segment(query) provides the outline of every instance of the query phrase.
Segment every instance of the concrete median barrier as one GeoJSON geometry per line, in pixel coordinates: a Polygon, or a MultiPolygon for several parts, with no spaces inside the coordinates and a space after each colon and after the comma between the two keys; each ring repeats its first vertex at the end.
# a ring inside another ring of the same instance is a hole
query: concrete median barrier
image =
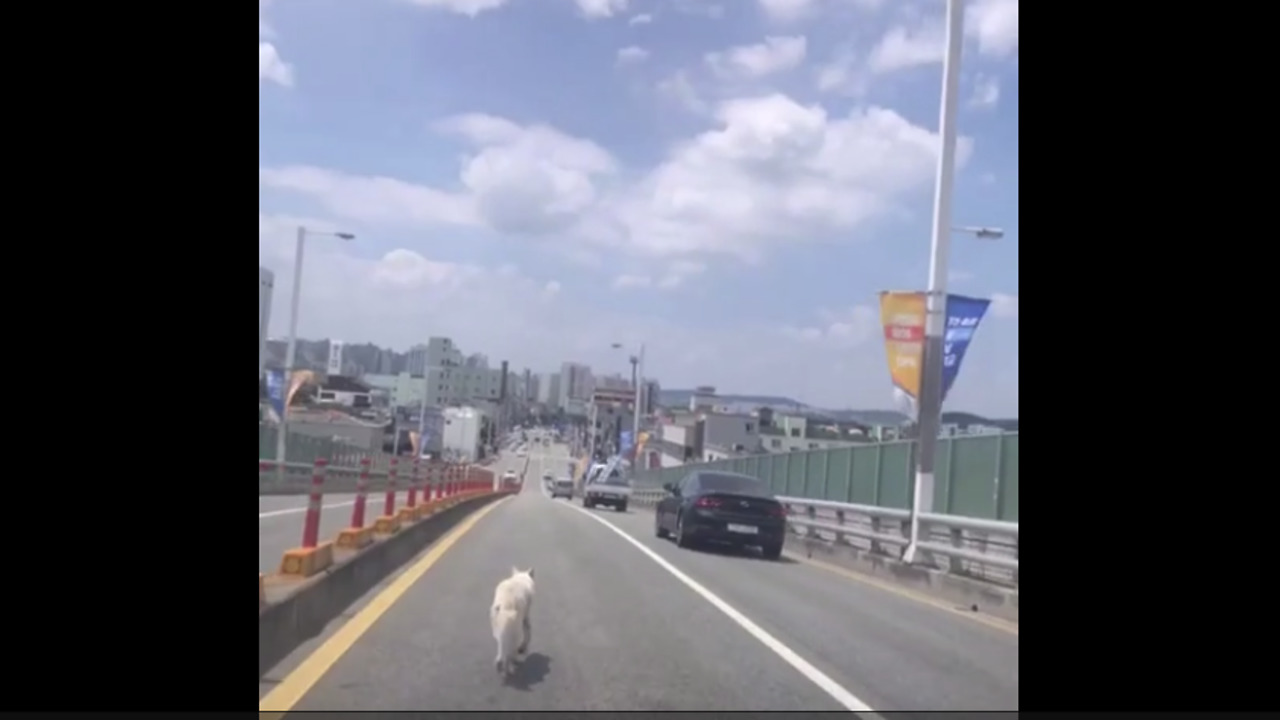
{"type": "Polygon", "coordinates": [[[429,504],[430,510],[417,521],[404,524],[393,534],[377,537],[357,551],[342,554],[328,567],[312,577],[286,579],[274,577],[260,578],[259,660],[260,678],[308,639],[318,636],[330,622],[346,611],[348,607],[396,571],[478,508],[512,493],[505,491],[500,493],[486,492],[429,504]]]}

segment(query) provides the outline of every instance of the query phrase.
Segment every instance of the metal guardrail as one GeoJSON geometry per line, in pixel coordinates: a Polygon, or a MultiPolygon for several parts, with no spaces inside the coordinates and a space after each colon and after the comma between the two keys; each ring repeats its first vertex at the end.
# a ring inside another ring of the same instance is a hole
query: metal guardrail
{"type": "MultiPolygon", "coordinates": [[[[1018,523],[922,512],[919,517],[922,527],[918,559],[930,559],[932,565],[954,574],[975,577],[1006,585],[1018,586],[1018,523]]],[[[796,535],[818,538],[837,545],[841,544],[898,559],[909,542],[910,514],[908,510],[803,498],[779,496],[778,500],[788,508],[788,524],[796,535]]],[[[632,494],[632,503],[654,506],[667,492],[659,488],[635,487],[632,494]]]]}

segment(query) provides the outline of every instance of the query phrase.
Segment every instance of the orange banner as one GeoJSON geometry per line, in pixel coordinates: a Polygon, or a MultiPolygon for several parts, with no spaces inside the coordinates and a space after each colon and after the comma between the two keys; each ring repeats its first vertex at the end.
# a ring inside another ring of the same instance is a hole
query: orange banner
{"type": "Polygon", "coordinates": [[[288,412],[287,408],[290,407],[292,400],[297,392],[305,385],[314,383],[315,379],[314,373],[309,370],[296,370],[292,373],[289,386],[286,394],[284,406],[286,413],[288,412]]]}
{"type": "Polygon", "coordinates": [[[926,309],[926,294],[919,292],[882,292],[880,296],[882,325],[884,329],[885,343],[892,383],[913,399],[918,399],[921,382],[926,309]]]}

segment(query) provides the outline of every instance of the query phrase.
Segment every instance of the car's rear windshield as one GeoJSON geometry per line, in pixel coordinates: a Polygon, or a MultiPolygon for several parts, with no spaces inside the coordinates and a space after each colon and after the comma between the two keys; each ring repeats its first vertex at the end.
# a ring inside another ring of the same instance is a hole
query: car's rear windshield
{"type": "Polygon", "coordinates": [[[624,486],[628,484],[626,479],[618,471],[614,471],[608,478],[602,481],[604,484],[614,486],[624,486]]]}
{"type": "Polygon", "coordinates": [[[746,493],[756,495],[772,495],[764,483],[757,479],[745,476],[709,473],[699,474],[698,482],[700,489],[705,492],[746,493]]]}

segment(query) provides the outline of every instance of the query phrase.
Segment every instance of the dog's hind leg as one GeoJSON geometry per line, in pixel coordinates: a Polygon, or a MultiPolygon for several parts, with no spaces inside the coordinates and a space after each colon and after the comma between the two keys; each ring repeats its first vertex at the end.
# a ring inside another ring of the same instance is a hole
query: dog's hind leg
{"type": "Polygon", "coordinates": [[[523,619],[522,634],[522,640],[517,650],[518,655],[523,656],[527,653],[528,647],[531,640],[531,619],[529,614],[526,614],[523,619]]]}

